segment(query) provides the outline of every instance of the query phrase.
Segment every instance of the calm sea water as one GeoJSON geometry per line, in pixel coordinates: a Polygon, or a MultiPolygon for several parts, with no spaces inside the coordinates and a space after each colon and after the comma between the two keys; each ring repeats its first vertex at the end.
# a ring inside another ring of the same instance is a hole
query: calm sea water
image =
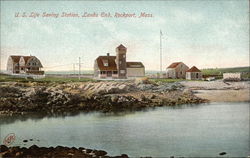
{"type": "Polygon", "coordinates": [[[15,133],[16,139],[13,145],[28,146],[35,144],[39,146],[55,146],[59,145],[81,147],[79,146],[95,149],[102,149],[113,155],[118,155],[125,153],[131,156],[203,156],[212,157],[219,156],[219,153],[226,152],[225,156],[234,157],[246,157],[249,153],[249,103],[210,103],[212,104],[192,105],[194,106],[186,105],[175,107],[166,107],[154,109],[142,112],[113,114],[103,114],[99,113],[81,114],[75,116],[47,118],[32,118],[19,120],[15,120],[11,118],[1,119],[1,142],[8,133],[15,133]],[[23,139],[34,139],[24,144],[23,139]]]}

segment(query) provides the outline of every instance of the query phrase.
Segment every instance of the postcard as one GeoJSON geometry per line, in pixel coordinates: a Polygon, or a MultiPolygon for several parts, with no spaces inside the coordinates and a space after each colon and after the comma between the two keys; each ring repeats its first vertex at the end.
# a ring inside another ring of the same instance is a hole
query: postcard
{"type": "Polygon", "coordinates": [[[0,0],[0,28],[1,34],[0,49],[0,157],[49,158],[58,158],[67,157],[74,158],[145,157],[249,157],[249,128],[250,75],[249,56],[249,0],[176,0],[156,0],[129,1],[99,0],[89,1],[83,0],[67,1],[63,0],[49,1],[34,1],[0,0]]]}

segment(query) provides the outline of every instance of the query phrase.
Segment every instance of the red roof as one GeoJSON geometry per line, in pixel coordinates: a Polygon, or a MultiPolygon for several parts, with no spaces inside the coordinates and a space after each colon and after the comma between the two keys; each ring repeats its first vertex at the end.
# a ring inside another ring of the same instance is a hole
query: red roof
{"type": "MultiPolygon", "coordinates": [[[[25,66],[27,64],[28,60],[36,56],[17,56],[13,55],[9,57],[13,58],[12,59],[14,63],[19,63],[21,57],[23,57],[25,62],[25,66]]],[[[43,67],[42,64],[41,67],[43,67]]],[[[40,61],[39,58],[38,60],[40,61]]]]}
{"type": "Polygon", "coordinates": [[[25,64],[27,64],[27,61],[31,58],[35,56],[23,56],[24,60],[25,60],[25,64]]]}
{"type": "Polygon", "coordinates": [[[12,58],[13,62],[18,63],[21,57],[22,56],[9,56],[12,58]]]}
{"type": "Polygon", "coordinates": [[[166,68],[175,68],[181,63],[183,62],[175,62],[173,63],[166,68]]]}
{"type": "Polygon", "coordinates": [[[193,67],[186,71],[187,72],[201,72],[197,67],[193,66],[193,67]]]}
{"type": "Polygon", "coordinates": [[[100,56],[96,59],[98,67],[101,71],[117,71],[117,66],[115,60],[116,56],[100,56]],[[103,60],[108,61],[108,66],[104,66],[103,61],[105,61],[103,60]]]}
{"type": "Polygon", "coordinates": [[[25,62],[25,65],[29,59],[35,56],[9,56],[12,58],[13,62],[18,63],[19,62],[21,57],[23,57],[25,62]]]}
{"type": "Polygon", "coordinates": [[[126,49],[126,47],[121,44],[116,48],[121,49],[126,49]]]}

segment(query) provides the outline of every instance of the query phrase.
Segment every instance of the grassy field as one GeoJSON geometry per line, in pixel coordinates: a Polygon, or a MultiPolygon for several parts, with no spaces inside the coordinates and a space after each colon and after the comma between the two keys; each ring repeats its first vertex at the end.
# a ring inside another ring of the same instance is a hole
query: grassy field
{"type": "Polygon", "coordinates": [[[182,81],[185,81],[185,79],[150,79],[148,80],[152,83],[170,83],[182,81]]]}
{"type": "Polygon", "coordinates": [[[249,73],[250,69],[250,67],[236,67],[234,68],[219,68],[203,69],[201,70],[204,76],[205,75],[222,75],[223,73],[227,73],[231,72],[232,73],[236,72],[249,73]]]}
{"type": "Polygon", "coordinates": [[[80,80],[77,78],[67,78],[51,77],[47,77],[40,79],[35,79],[27,78],[29,79],[23,78],[19,78],[13,77],[8,75],[0,74],[0,82],[11,82],[9,81],[18,82],[45,82],[43,83],[50,82],[60,83],[73,82],[81,82],[94,81],[93,79],[85,78],[81,78],[80,80]]]}

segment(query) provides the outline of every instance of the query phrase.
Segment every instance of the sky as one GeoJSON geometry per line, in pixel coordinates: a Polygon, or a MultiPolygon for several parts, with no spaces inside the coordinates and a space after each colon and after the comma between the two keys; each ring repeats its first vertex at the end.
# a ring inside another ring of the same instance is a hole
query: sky
{"type": "Polygon", "coordinates": [[[199,68],[213,68],[230,67],[249,66],[249,0],[221,0],[215,1],[203,0],[190,0],[186,1],[182,0],[177,1],[168,0],[164,1],[22,1],[1,1],[1,69],[6,69],[7,58],[11,55],[34,55],[40,59],[44,67],[44,71],[52,71],[73,70],[73,64],[78,62],[80,56],[83,70],[93,70],[94,61],[98,56],[108,54],[115,55],[115,49],[120,43],[127,47],[127,61],[141,61],[147,70],[160,70],[160,29],[162,32],[162,65],[164,69],[173,62],[177,62],[181,61],[190,67],[194,65],[199,68]],[[43,12],[51,14],[74,13],[79,15],[79,17],[42,17],[43,12]],[[135,13],[136,17],[125,18],[121,18],[114,17],[115,13],[121,13],[131,14],[135,13]],[[15,17],[16,13],[23,14],[24,11],[29,16],[32,12],[40,14],[39,17],[15,17]],[[85,12],[90,13],[97,13],[99,17],[81,17],[85,12]],[[101,12],[110,13],[111,17],[100,17],[101,12]],[[142,12],[153,16],[151,17],[139,17],[142,12]]]}

